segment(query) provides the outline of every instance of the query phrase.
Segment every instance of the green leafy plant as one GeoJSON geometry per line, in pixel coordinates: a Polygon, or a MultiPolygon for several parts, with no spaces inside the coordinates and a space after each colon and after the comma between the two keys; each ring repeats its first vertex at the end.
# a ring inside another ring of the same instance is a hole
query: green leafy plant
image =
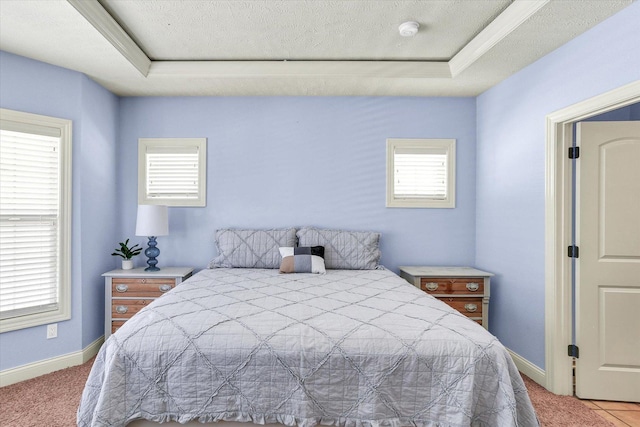
{"type": "Polygon", "coordinates": [[[124,242],[119,242],[120,247],[115,250],[111,255],[114,256],[119,256],[126,260],[129,260],[136,256],[140,254],[142,250],[138,244],[131,247],[128,246],[129,242],[129,238],[124,242]]]}

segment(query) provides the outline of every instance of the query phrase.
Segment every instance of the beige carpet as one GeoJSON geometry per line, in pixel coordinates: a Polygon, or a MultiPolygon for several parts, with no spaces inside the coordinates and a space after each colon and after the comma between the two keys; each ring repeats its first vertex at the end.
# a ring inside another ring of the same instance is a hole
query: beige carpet
{"type": "Polygon", "coordinates": [[[84,386],[93,362],[93,359],[85,364],[65,369],[29,380],[0,388],[0,426],[5,427],[67,427],[76,425],[76,412],[84,386]]]}
{"type": "MultiPolygon", "coordinates": [[[[6,387],[0,388],[0,426],[5,427],[67,427],[76,425],[76,411],[84,385],[93,361],[81,365],[66,369],[6,387]]],[[[543,427],[612,427],[613,425],[588,408],[576,398],[568,396],[556,396],[526,377],[523,377],[536,411],[543,427]]]]}

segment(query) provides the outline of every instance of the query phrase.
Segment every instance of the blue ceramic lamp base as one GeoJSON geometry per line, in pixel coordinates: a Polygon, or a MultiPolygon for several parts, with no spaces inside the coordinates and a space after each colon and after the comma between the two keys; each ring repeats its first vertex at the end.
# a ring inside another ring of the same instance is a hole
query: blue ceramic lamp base
{"type": "Polygon", "coordinates": [[[160,269],[156,266],[158,262],[156,258],[159,256],[160,252],[159,248],[157,248],[156,236],[150,236],[148,242],[148,246],[144,253],[148,258],[147,262],[148,266],[144,271],[160,271],[160,269]]]}

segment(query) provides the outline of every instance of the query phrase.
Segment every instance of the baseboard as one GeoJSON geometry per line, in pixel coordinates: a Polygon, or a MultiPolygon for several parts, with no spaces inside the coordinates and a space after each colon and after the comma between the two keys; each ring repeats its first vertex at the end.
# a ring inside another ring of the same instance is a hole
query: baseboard
{"type": "Polygon", "coordinates": [[[519,371],[531,379],[535,382],[545,388],[546,382],[546,372],[523,357],[509,349],[507,349],[519,371]]]}
{"type": "Polygon", "coordinates": [[[33,378],[73,366],[83,364],[97,354],[104,341],[103,335],[82,350],[64,355],[5,370],[0,372],[0,387],[2,387],[33,378]]]}

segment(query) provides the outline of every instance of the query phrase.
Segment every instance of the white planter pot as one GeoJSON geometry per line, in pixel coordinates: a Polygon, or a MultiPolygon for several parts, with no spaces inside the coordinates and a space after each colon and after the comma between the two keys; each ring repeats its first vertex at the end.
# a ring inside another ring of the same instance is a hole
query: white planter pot
{"type": "Polygon", "coordinates": [[[122,269],[125,270],[129,270],[134,268],[133,260],[122,260],[122,269]]]}

